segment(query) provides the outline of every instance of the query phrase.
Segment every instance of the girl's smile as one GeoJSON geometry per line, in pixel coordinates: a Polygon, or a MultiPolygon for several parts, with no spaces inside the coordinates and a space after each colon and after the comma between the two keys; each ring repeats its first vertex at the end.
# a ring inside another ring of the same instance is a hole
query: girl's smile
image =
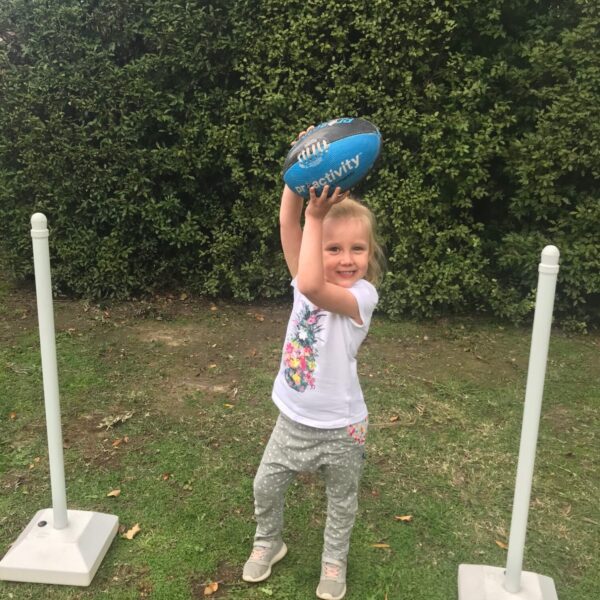
{"type": "Polygon", "coordinates": [[[323,262],[325,279],[330,283],[346,288],[352,287],[356,282],[364,277],[367,272],[369,259],[369,236],[367,224],[361,218],[348,218],[346,219],[325,219],[323,223],[323,262]]]}

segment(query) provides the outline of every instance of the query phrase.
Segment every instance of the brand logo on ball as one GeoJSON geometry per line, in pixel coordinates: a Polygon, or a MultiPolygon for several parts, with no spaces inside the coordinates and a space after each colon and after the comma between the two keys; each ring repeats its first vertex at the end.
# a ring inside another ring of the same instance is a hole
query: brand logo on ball
{"type": "Polygon", "coordinates": [[[306,185],[295,186],[295,189],[298,194],[304,194],[310,187],[321,188],[327,185],[337,185],[347,177],[351,175],[354,171],[360,167],[361,153],[359,153],[354,157],[343,161],[337,168],[333,168],[328,171],[320,178],[306,185]]]}
{"type": "Polygon", "coordinates": [[[308,168],[316,166],[322,161],[329,148],[328,142],[324,140],[318,140],[303,150],[298,157],[298,163],[301,168],[308,168]]]}
{"type": "Polygon", "coordinates": [[[327,122],[321,124],[317,126],[317,129],[324,127],[327,127],[340,124],[349,124],[353,122],[355,120],[352,118],[340,118],[338,119],[333,119],[327,122]]]}

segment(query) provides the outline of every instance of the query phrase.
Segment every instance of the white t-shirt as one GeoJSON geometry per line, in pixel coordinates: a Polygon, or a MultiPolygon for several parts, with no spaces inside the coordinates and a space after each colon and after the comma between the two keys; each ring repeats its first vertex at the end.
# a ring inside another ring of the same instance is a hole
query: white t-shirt
{"type": "Polygon", "coordinates": [[[275,381],[272,394],[273,401],[284,415],[295,421],[312,427],[328,429],[343,427],[364,420],[368,413],[358,378],[356,356],[359,348],[367,334],[374,309],[378,301],[377,291],[372,284],[362,279],[356,282],[349,290],[356,298],[363,325],[359,325],[349,317],[320,309],[299,292],[294,278],[294,301],[284,344],[280,369],[275,381]]]}

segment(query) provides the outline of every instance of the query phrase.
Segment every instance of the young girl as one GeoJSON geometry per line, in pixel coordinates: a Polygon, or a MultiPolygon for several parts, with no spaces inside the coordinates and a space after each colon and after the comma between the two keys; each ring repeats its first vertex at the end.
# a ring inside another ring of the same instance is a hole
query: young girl
{"type": "Polygon", "coordinates": [[[312,188],[306,210],[304,231],[300,223],[303,199],[286,186],[281,199],[280,216],[281,241],[294,288],[294,302],[284,345],[280,369],[274,384],[272,399],[281,411],[254,480],[255,514],[257,525],[253,550],[243,569],[243,580],[250,582],[264,581],[271,573],[271,567],[285,556],[287,548],[282,538],[284,498],[287,487],[299,472],[320,472],[325,480],[328,501],[321,574],[316,596],[325,600],[341,600],[346,592],[346,564],[351,532],[357,510],[358,487],[364,458],[364,446],[367,429],[367,410],[357,376],[356,354],[367,333],[378,295],[374,286],[381,274],[380,262],[381,252],[374,235],[374,217],[368,209],[337,188],[329,198],[327,185],[318,197],[312,188]]]}

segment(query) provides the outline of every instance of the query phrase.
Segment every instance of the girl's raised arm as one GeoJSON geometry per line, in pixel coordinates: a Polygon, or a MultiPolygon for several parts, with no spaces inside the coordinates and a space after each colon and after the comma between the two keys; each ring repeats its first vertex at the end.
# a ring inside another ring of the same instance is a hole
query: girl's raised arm
{"type": "Polygon", "coordinates": [[[280,234],[281,242],[285,258],[290,273],[293,279],[298,271],[298,266],[302,237],[301,217],[303,206],[303,198],[295,193],[286,184],[282,194],[280,208],[280,234]]]}
{"type": "Polygon", "coordinates": [[[347,195],[337,188],[331,198],[328,197],[329,186],[325,185],[321,194],[318,198],[313,187],[310,191],[310,200],[305,213],[305,225],[301,242],[298,264],[298,276],[297,280],[298,290],[317,306],[325,310],[348,316],[361,325],[363,323],[356,298],[349,290],[326,281],[323,262],[323,221],[332,206],[342,200],[347,195]]]}

